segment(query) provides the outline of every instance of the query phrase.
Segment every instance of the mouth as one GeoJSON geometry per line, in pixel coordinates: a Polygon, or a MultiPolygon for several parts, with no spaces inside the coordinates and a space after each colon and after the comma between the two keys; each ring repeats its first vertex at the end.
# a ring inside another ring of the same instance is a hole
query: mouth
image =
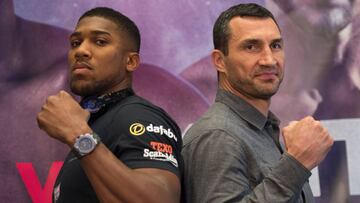
{"type": "Polygon", "coordinates": [[[266,70],[268,71],[263,71],[256,73],[255,72],[255,77],[263,80],[274,80],[278,78],[278,72],[275,70],[266,70]]]}
{"type": "Polygon", "coordinates": [[[72,72],[82,71],[83,70],[92,70],[92,69],[91,65],[85,62],[78,62],[74,63],[71,67],[72,72]]]}

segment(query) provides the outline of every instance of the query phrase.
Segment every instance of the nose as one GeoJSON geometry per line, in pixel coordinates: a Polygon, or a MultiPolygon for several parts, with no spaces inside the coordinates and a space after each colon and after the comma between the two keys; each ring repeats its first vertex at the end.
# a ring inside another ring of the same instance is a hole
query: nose
{"type": "Polygon", "coordinates": [[[272,66],[276,65],[277,62],[276,59],[275,59],[272,51],[271,48],[267,47],[268,48],[265,48],[261,54],[261,57],[259,61],[259,64],[265,66],[272,66]]]}
{"type": "Polygon", "coordinates": [[[86,58],[87,59],[91,58],[91,48],[89,44],[85,41],[83,41],[79,46],[75,48],[74,53],[75,53],[75,57],[77,60],[86,58]]]}

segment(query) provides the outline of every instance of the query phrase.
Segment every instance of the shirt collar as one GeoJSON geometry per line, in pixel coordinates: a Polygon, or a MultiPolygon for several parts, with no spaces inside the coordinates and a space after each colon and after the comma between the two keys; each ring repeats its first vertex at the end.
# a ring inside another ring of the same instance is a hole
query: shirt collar
{"type": "Polygon", "coordinates": [[[270,122],[271,125],[275,125],[279,126],[280,122],[276,116],[271,112],[269,112],[268,117],[267,119],[263,114],[250,104],[241,98],[227,91],[220,89],[218,89],[216,97],[215,102],[219,102],[224,104],[234,111],[236,114],[257,128],[261,130],[264,128],[267,122],[270,122]]]}

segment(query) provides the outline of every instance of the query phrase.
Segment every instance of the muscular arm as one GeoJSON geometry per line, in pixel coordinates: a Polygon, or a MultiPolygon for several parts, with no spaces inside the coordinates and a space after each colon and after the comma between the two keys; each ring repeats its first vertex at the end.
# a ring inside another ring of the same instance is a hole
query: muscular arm
{"type": "Polygon", "coordinates": [[[180,196],[180,183],[178,177],[174,174],[165,170],[147,168],[131,170],[116,157],[101,143],[92,153],[86,156],[81,159],[81,164],[95,191],[98,197],[101,202],[162,202],[166,203],[179,202],[180,196]]]}
{"type": "MultiPolygon", "coordinates": [[[[101,202],[164,202],[166,203],[179,202],[180,196],[180,182],[178,178],[175,174],[165,170],[148,168],[136,169],[130,169],[111,152],[103,143],[96,147],[94,151],[81,159],[81,165],[93,187],[98,197],[101,202]]],[[[80,107],[78,103],[65,91],[62,91],[56,95],[49,97],[42,109],[37,118],[39,127],[43,130],[50,136],[67,144],[71,149],[77,136],[84,133],[93,132],[87,123],[89,113],[80,107]]]]}
{"type": "Polygon", "coordinates": [[[309,171],[289,155],[284,154],[277,163],[268,163],[268,167],[260,169],[253,161],[253,155],[247,151],[243,143],[239,142],[224,132],[220,131],[214,131],[196,141],[189,146],[184,145],[183,154],[185,162],[185,189],[191,193],[191,202],[211,202],[215,203],[224,202],[260,202],[279,203],[292,201],[299,196],[302,187],[310,175],[309,171]]]}

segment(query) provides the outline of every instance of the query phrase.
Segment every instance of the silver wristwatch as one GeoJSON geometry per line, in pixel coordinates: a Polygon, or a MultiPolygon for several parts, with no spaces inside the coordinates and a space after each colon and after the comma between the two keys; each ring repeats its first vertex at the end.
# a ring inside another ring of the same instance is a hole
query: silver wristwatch
{"type": "Polygon", "coordinates": [[[93,133],[88,133],[80,135],[78,138],[76,138],[74,146],[74,151],[76,155],[80,158],[92,152],[95,148],[101,141],[99,136],[96,133],[92,132],[93,133]]]}

